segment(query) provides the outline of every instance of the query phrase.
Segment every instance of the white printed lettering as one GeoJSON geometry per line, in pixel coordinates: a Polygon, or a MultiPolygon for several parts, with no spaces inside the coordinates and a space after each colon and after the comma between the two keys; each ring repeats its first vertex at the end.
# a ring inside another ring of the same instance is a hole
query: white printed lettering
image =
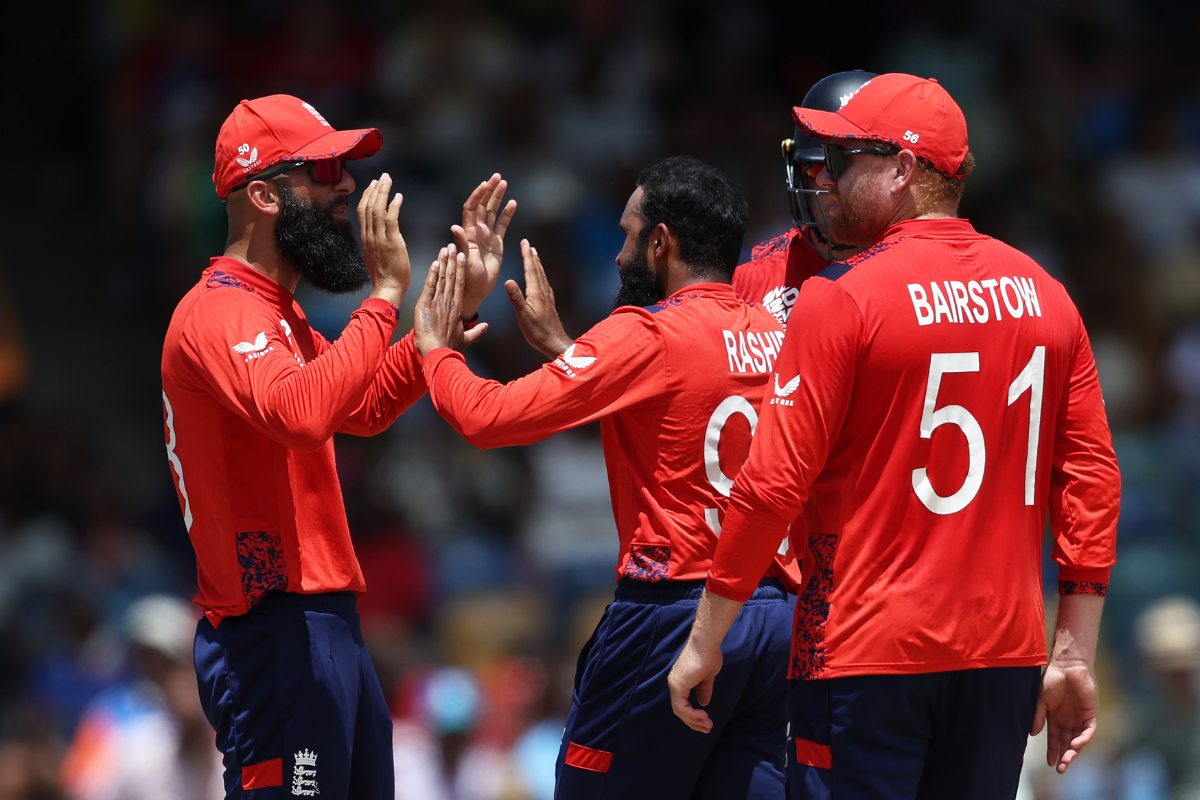
{"type": "Polygon", "coordinates": [[[760,337],[763,343],[763,349],[767,359],[767,371],[773,370],[773,362],[778,356],[778,348],[773,336],[773,332],[768,331],[760,337]]]}
{"type": "Polygon", "coordinates": [[[1003,318],[1000,312],[1000,306],[996,291],[998,283],[995,279],[988,279],[981,282],[982,286],[990,291],[994,308],[995,308],[996,320],[999,321],[1003,318]]]}
{"type": "Polygon", "coordinates": [[[943,285],[946,290],[946,297],[948,301],[950,309],[950,314],[953,321],[957,323],[962,322],[958,315],[954,296],[949,281],[943,281],[943,285]]]}
{"type": "Polygon", "coordinates": [[[978,323],[986,323],[989,318],[989,312],[985,301],[982,295],[982,289],[981,284],[977,281],[972,280],[968,283],[968,287],[972,300],[979,308],[974,311],[974,316],[978,323]]]}
{"type": "Polygon", "coordinates": [[[907,288],[913,304],[919,326],[925,326],[933,323],[934,319],[933,309],[928,303],[926,294],[923,288],[920,284],[908,284],[907,288]]]}
{"type": "Polygon", "coordinates": [[[748,346],[752,354],[755,371],[759,372],[763,372],[767,371],[768,367],[764,358],[761,350],[758,345],[757,336],[752,332],[748,332],[746,335],[748,346]]]}
{"type": "Polygon", "coordinates": [[[738,331],[738,351],[740,359],[740,371],[745,372],[750,372],[753,364],[752,359],[748,351],[745,339],[744,332],[738,331]]]}
{"type": "Polygon", "coordinates": [[[1015,318],[1019,318],[1024,315],[1021,293],[1016,284],[1010,277],[1002,277],[999,282],[1000,290],[1005,306],[1011,315],[1015,318]],[[1009,296],[1006,289],[1011,287],[1015,304],[1009,302],[1009,296]]]}
{"type": "Polygon", "coordinates": [[[930,285],[935,312],[935,322],[942,322],[942,316],[946,316],[952,322],[956,321],[944,295],[936,282],[931,282],[930,285]]]}
{"type": "Polygon", "coordinates": [[[1024,277],[1016,278],[1024,300],[1025,306],[1029,311],[1030,315],[1042,316],[1040,309],[1040,305],[1032,279],[1024,277]]]}
{"type": "Polygon", "coordinates": [[[737,342],[732,332],[726,330],[722,330],[725,345],[729,359],[729,367],[731,373],[740,371],[739,367],[740,363],[737,352],[737,342]]]}
{"type": "Polygon", "coordinates": [[[960,281],[950,281],[950,286],[953,293],[954,302],[958,312],[959,321],[962,322],[974,323],[974,320],[968,305],[968,298],[966,286],[960,281]]]}

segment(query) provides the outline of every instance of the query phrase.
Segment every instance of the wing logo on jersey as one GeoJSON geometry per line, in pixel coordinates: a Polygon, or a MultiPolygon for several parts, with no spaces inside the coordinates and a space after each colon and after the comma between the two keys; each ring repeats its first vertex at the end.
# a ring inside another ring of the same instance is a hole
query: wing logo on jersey
{"type": "Polygon", "coordinates": [[[269,347],[265,331],[259,333],[253,343],[249,342],[241,342],[232,346],[232,349],[239,354],[246,356],[246,363],[253,359],[258,358],[273,350],[273,347],[269,347]]]}
{"type": "Polygon", "coordinates": [[[571,344],[553,363],[569,375],[573,377],[576,376],[574,370],[581,370],[593,364],[597,359],[594,357],[574,356],[576,344],[571,344]]]}
{"type": "Polygon", "coordinates": [[[796,391],[800,385],[801,379],[800,375],[796,376],[782,387],[780,386],[778,373],[775,373],[773,390],[775,397],[771,397],[771,404],[793,406],[795,401],[786,399],[796,391]]]}
{"type": "Polygon", "coordinates": [[[778,372],[775,375],[774,391],[775,395],[782,397],[788,397],[798,388],[802,377],[798,375],[781,388],[779,384],[778,372]]]}

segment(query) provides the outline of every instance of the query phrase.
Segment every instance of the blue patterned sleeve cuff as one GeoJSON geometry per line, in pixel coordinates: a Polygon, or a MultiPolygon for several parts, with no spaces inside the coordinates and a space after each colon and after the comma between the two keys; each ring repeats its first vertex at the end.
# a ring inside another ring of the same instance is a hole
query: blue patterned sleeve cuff
{"type": "Polygon", "coordinates": [[[1093,595],[1103,597],[1106,595],[1108,584],[1099,582],[1087,581],[1058,580],[1058,593],[1061,595],[1093,595]]]}

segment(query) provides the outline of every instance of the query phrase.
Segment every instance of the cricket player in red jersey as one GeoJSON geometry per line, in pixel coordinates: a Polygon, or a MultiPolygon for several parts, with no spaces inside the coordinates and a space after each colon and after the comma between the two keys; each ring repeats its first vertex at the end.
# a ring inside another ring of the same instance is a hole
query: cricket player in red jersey
{"type": "MultiPolygon", "coordinates": [[[[711,707],[715,735],[706,737],[689,729],[672,715],[664,677],[687,636],[721,526],[718,507],[744,459],[783,334],[769,314],[738,299],[729,284],[749,216],[744,197],[717,171],[691,158],[671,158],[643,171],[619,223],[627,239],[617,259],[622,279],[614,313],[574,342],[561,330],[537,255],[524,243],[527,297],[510,281],[507,287],[527,339],[554,360],[534,373],[505,385],[473,376],[458,351],[455,263],[444,254],[430,275],[417,310],[416,340],[435,407],[469,442],[484,447],[525,444],[600,419],[620,550],[616,596],[579,658],[574,693],[557,764],[556,798],[645,798],[655,800],[694,798],[776,798],[783,797],[788,603],[785,596],[799,578],[790,554],[776,552],[753,579],[746,605],[725,641],[724,696],[711,707]]],[[[780,530],[774,549],[784,550],[780,530]]]]}
{"type": "MultiPolygon", "coordinates": [[[[355,183],[343,162],[372,156],[382,144],[378,129],[336,131],[311,105],[284,94],[239,103],[218,134],[213,180],[229,216],[229,237],[224,255],[215,258],[175,311],[165,340],[162,371],[167,453],[198,564],[199,604],[205,613],[197,628],[194,653],[202,703],[224,756],[226,796],[390,799],[394,797],[390,715],[361,637],[355,599],[366,587],[352,546],[334,460],[333,432],[371,435],[382,431],[427,390],[411,335],[390,346],[410,272],[407,251],[397,225],[401,196],[388,200],[391,181],[386,174],[366,188],[358,208],[364,252],[360,253],[345,213],[355,183]],[[334,344],[312,329],[292,295],[301,277],[330,292],[355,291],[371,281],[373,289],[334,344]]],[[[455,235],[477,255],[464,308],[473,315],[497,278],[504,230],[515,206],[500,210],[505,184],[496,175],[473,192],[455,235]]]]}
{"type": "Polygon", "coordinates": [[[1064,772],[1095,732],[1097,701],[1093,660],[1103,600],[1114,556],[1121,483],[1087,334],[1067,292],[1032,260],[955,217],[963,181],[973,166],[963,114],[938,83],[898,73],[874,77],[836,113],[795,109],[797,125],[827,142],[817,185],[828,191],[832,234],[867,250],[805,282],[747,463],[735,482],[696,625],[669,679],[676,714],[700,731],[712,723],[687,697],[695,686],[700,704],[720,701],[721,639],[774,549],[773,540],[792,523],[793,547],[804,556],[805,587],[798,599],[789,676],[789,788],[794,798],[1013,798],[1028,734],[1050,723],[1048,761],[1064,772]],[[1047,665],[1041,579],[1041,542],[1049,514],[1061,595],[1053,648],[1047,665]]]}
{"type": "MultiPolygon", "coordinates": [[[[826,268],[829,263],[855,255],[861,248],[837,242],[830,236],[828,218],[823,205],[829,193],[816,187],[812,179],[823,162],[824,155],[820,140],[804,135],[797,128],[793,137],[782,143],[789,205],[795,228],[744,251],[732,281],[734,291],[747,302],[761,303],[786,330],[790,314],[804,281],[826,268]]],[[[862,85],[876,75],[861,71],[850,71],[832,74],[814,84],[801,102],[801,108],[829,111],[838,111],[862,85]]]]}

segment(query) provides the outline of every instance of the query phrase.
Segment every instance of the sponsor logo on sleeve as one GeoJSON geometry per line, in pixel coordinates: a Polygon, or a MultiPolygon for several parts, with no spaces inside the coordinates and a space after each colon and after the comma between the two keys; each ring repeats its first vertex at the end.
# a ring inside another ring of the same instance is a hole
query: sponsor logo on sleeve
{"type": "Polygon", "coordinates": [[[574,356],[576,345],[572,344],[558,357],[552,363],[561,369],[567,374],[572,377],[576,376],[575,370],[582,370],[590,366],[597,360],[595,357],[574,356]]]}
{"type": "Polygon", "coordinates": [[[779,381],[779,375],[775,372],[774,379],[773,396],[770,404],[777,405],[794,406],[794,400],[788,399],[798,388],[801,382],[801,376],[797,375],[781,387],[779,381]]]}
{"type": "Polygon", "coordinates": [[[239,354],[246,356],[245,361],[247,363],[252,360],[263,356],[275,349],[268,345],[267,337],[265,331],[258,333],[253,343],[243,341],[232,346],[232,349],[239,354]]]}

